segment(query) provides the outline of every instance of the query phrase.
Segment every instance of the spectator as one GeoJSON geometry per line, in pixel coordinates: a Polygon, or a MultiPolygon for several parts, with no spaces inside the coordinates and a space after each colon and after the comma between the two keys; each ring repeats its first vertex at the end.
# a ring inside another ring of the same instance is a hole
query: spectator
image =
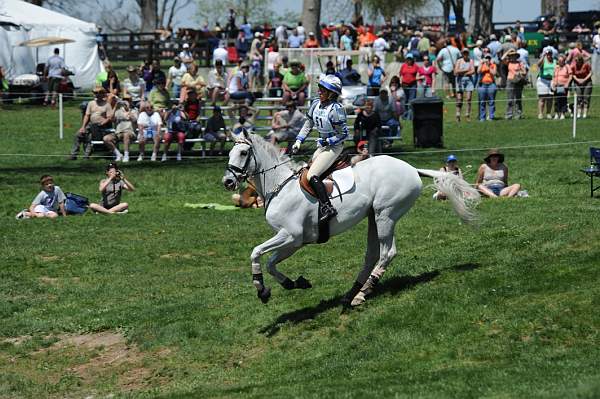
{"type": "Polygon", "coordinates": [[[353,49],[353,42],[351,34],[349,29],[345,29],[343,34],[340,38],[340,49],[343,51],[352,51],[353,49]]]}
{"type": "Polygon", "coordinates": [[[129,95],[127,98],[117,103],[114,115],[114,121],[116,126],[115,131],[107,134],[103,137],[103,140],[108,149],[115,154],[115,161],[129,162],[129,146],[131,141],[135,139],[135,132],[134,125],[137,121],[138,113],[136,109],[131,107],[130,103],[126,100],[132,101],[129,95]],[[121,154],[116,145],[117,141],[123,141],[124,147],[124,155],[121,154]]]}
{"type": "Polygon", "coordinates": [[[514,197],[518,192],[520,188],[519,184],[508,185],[508,169],[504,162],[504,155],[497,149],[491,149],[485,159],[483,164],[479,167],[475,184],[476,188],[484,195],[490,198],[505,197],[514,197]]]}
{"type": "Polygon", "coordinates": [[[42,189],[34,199],[28,210],[24,210],[17,214],[17,219],[32,218],[41,218],[45,217],[50,218],[57,218],[59,215],[59,211],[62,216],[67,216],[66,211],[64,206],[66,197],[60,187],[54,185],[53,177],[49,175],[44,175],[40,178],[40,182],[42,189]]]}
{"type": "Polygon", "coordinates": [[[48,79],[48,89],[45,96],[44,101],[44,105],[48,104],[50,93],[52,94],[50,105],[55,107],[57,93],[61,82],[64,76],[64,69],[66,68],[64,59],[59,55],[59,49],[55,48],[52,56],[47,60],[44,73],[44,77],[48,79]]]}
{"type": "Polygon", "coordinates": [[[592,41],[592,48],[594,53],[596,54],[600,54],[600,31],[597,30],[593,36],[592,41]]]}
{"type": "Polygon", "coordinates": [[[545,108],[547,119],[551,119],[553,92],[552,83],[556,66],[556,61],[554,60],[552,51],[547,51],[543,53],[538,62],[539,76],[536,83],[536,87],[538,96],[538,119],[542,119],[545,108]]]}
{"type": "Polygon", "coordinates": [[[503,55],[503,59],[506,63],[508,71],[507,76],[507,98],[508,100],[506,114],[506,119],[520,119],[523,113],[522,106],[522,92],[527,80],[527,71],[525,65],[519,61],[519,54],[513,49],[511,49],[503,55]]]}
{"type": "Polygon", "coordinates": [[[224,68],[222,60],[215,60],[215,68],[209,71],[208,78],[208,94],[214,106],[218,100],[222,100],[224,104],[227,104],[229,100],[229,94],[227,89],[228,75],[224,68]]]}
{"type": "Polygon", "coordinates": [[[492,57],[492,61],[497,65],[499,62],[499,54],[501,51],[502,44],[498,41],[496,36],[495,34],[491,34],[489,38],[490,42],[488,43],[487,47],[490,51],[490,53],[492,57]]]}
{"type": "Polygon", "coordinates": [[[145,88],[145,84],[143,80],[138,76],[137,69],[133,66],[127,66],[128,77],[124,81],[122,86],[123,88],[123,98],[130,96],[134,105],[139,105],[140,101],[144,99],[145,88]]]}
{"type": "Polygon", "coordinates": [[[262,68],[264,56],[265,44],[262,33],[256,31],[255,38],[252,42],[250,52],[250,57],[252,64],[250,78],[250,87],[254,89],[257,85],[256,80],[258,79],[264,83],[262,72],[262,68]]]}
{"type": "Polygon", "coordinates": [[[357,116],[354,125],[354,141],[357,145],[362,140],[368,140],[368,148],[377,153],[381,153],[381,148],[378,135],[381,128],[381,121],[378,113],[373,110],[373,99],[367,99],[363,108],[357,116]]]}
{"type": "Polygon", "coordinates": [[[315,36],[314,32],[309,32],[308,37],[303,46],[305,48],[319,48],[319,43],[315,36]]]}
{"type": "Polygon", "coordinates": [[[161,70],[160,61],[158,60],[153,60],[149,69],[146,69],[143,75],[143,78],[146,83],[145,92],[149,94],[154,86],[155,82],[159,80],[166,82],[166,77],[165,73],[161,70]]]}
{"type": "Polygon", "coordinates": [[[395,111],[395,104],[390,98],[386,89],[380,89],[379,96],[375,99],[374,106],[374,110],[377,114],[381,122],[381,126],[387,126],[390,132],[390,136],[399,136],[399,130],[400,124],[398,120],[398,115],[395,111]]]}
{"type": "Polygon", "coordinates": [[[389,45],[388,43],[383,36],[381,32],[378,32],[377,37],[374,41],[372,45],[374,51],[376,56],[379,58],[381,67],[385,69],[385,52],[389,49],[389,45]]]}
{"type": "Polygon", "coordinates": [[[233,100],[244,100],[251,105],[254,101],[254,97],[252,93],[249,89],[249,71],[250,67],[247,61],[243,61],[241,65],[239,71],[234,74],[229,82],[228,91],[229,89],[230,98],[233,100]]]}
{"type": "Polygon", "coordinates": [[[419,60],[420,54],[418,47],[419,41],[420,43],[420,38],[421,32],[417,31],[415,31],[415,32],[410,38],[408,42],[406,55],[410,54],[412,55],[414,59],[419,60]]]}
{"type": "Polygon", "coordinates": [[[484,55],[482,47],[483,41],[478,39],[472,49],[472,58],[474,63],[475,73],[473,78],[475,87],[478,87],[479,82],[481,77],[478,71],[483,59],[484,55]]]}
{"type": "Polygon", "coordinates": [[[343,86],[351,86],[360,85],[360,81],[361,79],[360,75],[357,70],[353,68],[353,62],[351,58],[346,59],[346,67],[339,72],[340,78],[342,82],[343,86]]]}
{"type": "Polygon", "coordinates": [[[214,64],[215,66],[217,61],[221,61],[222,66],[227,65],[228,61],[229,54],[226,48],[226,44],[224,41],[220,41],[218,46],[213,52],[213,66],[214,64]]]}
{"type": "Polygon", "coordinates": [[[400,67],[400,79],[405,98],[405,112],[403,116],[404,119],[412,119],[412,115],[410,105],[411,101],[416,98],[417,82],[417,75],[419,70],[419,66],[415,64],[414,56],[411,52],[406,55],[406,62],[400,67]]]}
{"type": "Polygon", "coordinates": [[[245,59],[250,47],[250,43],[248,42],[248,38],[245,34],[243,30],[239,30],[238,36],[235,43],[235,47],[237,51],[239,59],[243,60],[245,59]]]}
{"type": "Polygon", "coordinates": [[[284,91],[283,102],[287,103],[291,100],[295,101],[300,106],[304,105],[306,95],[305,90],[308,85],[308,81],[303,71],[300,69],[301,65],[299,61],[293,60],[290,64],[291,69],[286,73],[284,75],[282,86],[284,91]]]}
{"type": "MultiPolygon", "coordinates": [[[[186,133],[188,138],[196,138],[201,136],[202,130],[202,126],[200,122],[200,113],[202,105],[200,101],[197,97],[195,90],[188,91],[188,96],[186,100],[183,104],[183,110],[185,113],[185,117],[187,121],[187,129],[186,133]]],[[[193,142],[184,144],[184,148],[189,149],[193,146],[193,142]]]]}
{"type": "Polygon", "coordinates": [[[297,109],[296,104],[292,101],[285,104],[286,109],[274,114],[271,125],[272,129],[267,136],[273,145],[277,145],[282,142],[287,142],[287,152],[289,153],[294,142],[304,123],[305,119],[304,114],[297,109]]]}
{"type": "Polygon", "coordinates": [[[368,142],[365,140],[363,140],[358,142],[357,147],[357,155],[353,156],[351,159],[351,165],[353,166],[362,161],[367,159],[371,157],[370,153],[369,155],[368,142]]]}
{"type": "Polygon", "coordinates": [[[420,67],[418,67],[417,80],[420,84],[423,92],[423,97],[431,97],[435,95],[435,89],[437,69],[434,65],[431,64],[430,59],[428,55],[423,55],[423,65],[420,67]]]}
{"type": "Polygon", "coordinates": [[[292,29],[292,33],[288,36],[287,40],[289,49],[290,48],[300,48],[302,44],[303,40],[299,35],[297,28],[292,29]]]}
{"type": "Polygon", "coordinates": [[[84,158],[88,159],[92,150],[92,136],[98,136],[103,137],[102,131],[112,127],[111,121],[113,116],[113,109],[111,105],[107,100],[107,94],[105,88],[96,88],[94,91],[95,99],[91,101],[87,104],[81,127],[75,136],[70,158],[72,160],[76,159],[79,152],[80,145],[84,144],[84,158]]]}
{"type": "Polygon", "coordinates": [[[339,77],[335,67],[333,61],[329,60],[331,61],[327,61],[326,66],[325,73],[323,74],[328,75],[334,75],[339,77]]]}
{"type": "Polygon", "coordinates": [[[181,103],[186,101],[189,90],[194,89],[200,98],[204,98],[204,92],[206,84],[203,78],[198,71],[198,67],[195,63],[191,63],[187,71],[182,78],[182,87],[181,94],[179,100],[181,103]]]}
{"type": "Polygon", "coordinates": [[[369,65],[368,72],[367,71],[368,77],[369,88],[376,89],[369,92],[370,95],[378,95],[378,90],[381,86],[382,82],[385,78],[386,74],[380,64],[379,56],[373,56],[372,61],[372,65],[369,65]]]}
{"type": "Polygon", "coordinates": [[[446,39],[446,47],[440,50],[437,56],[436,61],[437,65],[442,72],[444,77],[444,84],[447,98],[454,97],[455,93],[456,83],[454,73],[454,65],[460,57],[460,51],[452,45],[450,39],[446,39]]]}
{"type": "Polygon", "coordinates": [[[583,58],[580,54],[575,60],[575,63],[572,69],[574,86],[577,98],[577,118],[587,118],[587,114],[589,109],[592,90],[592,71],[590,63],[583,58]]]}
{"type": "Polygon", "coordinates": [[[104,71],[99,72],[96,76],[96,87],[100,87],[104,85],[103,84],[108,78],[108,74],[113,70],[112,65],[110,62],[105,60],[103,63],[104,71]]]}
{"type": "Polygon", "coordinates": [[[552,87],[554,88],[555,98],[555,115],[554,119],[564,119],[568,109],[567,99],[569,87],[573,76],[570,65],[566,64],[566,58],[562,54],[558,59],[556,67],[554,71],[554,76],[552,82],[552,87]]]}
{"type": "Polygon", "coordinates": [[[277,41],[277,45],[282,48],[287,46],[287,29],[285,25],[281,24],[275,29],[275,37],[277,41]]]}
{"type": "Polygon", "coordinates": [[[190,50],[190,46],[188,43],[184,43],[182,47],[182,50],[178,55],[179,58],[187,69],[188,69],[190,65],[194,63],[194,58],[192,53],[190,50]]]}
{"type": "Polygon", "coordinates": [[[179,57],[174,57],[174,65],[169,68],[167,75],[166,87],[171,89],[171,96],[178,99],[181,95],[182,79],[184,75],[187,71],[187,66],[183,65],[179,57]]]}
{"type": "Polygon", "coordinates": [[[246,38],[250,39],[252,36],[252,27],[250,23],[248,22],[246,17],[243,18],[243,22],[240,26],[239,29],[243,31],[246,38]]]}
{"type": "Polygon", "coordinates": [[[279,47],[275,39],[271,39],[271,45],[267,53],[267,70],[269,74],[274,68],[275,64],[279,62],[279,47]]]}
{"type": "Polygon", "coordinates": [[[238,111],[238,118],[237,122],[233,125],[232,132],[236,139],[242,132],[242,128],[250,132],[253,132],[255,127],[255,118],[258,113],[258,109],[243,104],[236,107],[238,111]]]}
{"type": "Polygon", "coordinates": [[[527,42],[522,41],[524,42],[520,42],[519,48],[517,51],[519,57],[518,58],[519,62],[521,62],[525,67],[528,73],[530,65],[529,60],[529,53],[527,49],[527,42]]]}
{"type": "Polygon", "coordinates": [[[405,111],[404,107],[405,99],[405,94],[401,87],[400,78],[396,75],[391,78],[389,85],[389,96],[393,106],[396,115],[403,115],[405,111]]]}
{"type": "Polygon", "coordinates": [[[305,34],[305,29],[303,26],[302,21],[299,21],[296,28],[298,35],[301,39],[302,44],[305,40],[306,35],[305,34]]]}
{"type": "Polygon", "coordinates": [[[480,76],[480,80],[478,88],[479,104],[479,121],[494,120],[495,110],[495,102],[496,90],[495,77],[497,73],[497,68],[495,63],[493,62],[491,54],[488,53],[484,56],[483,60],[478,69],[478,73],[480,76]],[[487,108],[487,118],[486,115],[486,106],[487,108]]]}
{"type": "Polygon", "coordinates": [[[102,33],[102,27],[98,27],[95,39],[97,45],[98,53],[100,60],[104,61],[107,58],[105,45],[106,39],[106,35],[102,33]]]}
{"type": "Polygon", "coordinates": [[[475,72],[473,60],[470,59],[470,53],[467,47],[462,52],[463,56],[455,63],[454,73],[456,77],[456,121],[460,123],[463,103],[463,96],[465,97],[466,107],[466,111],[465,116],[467,121],[470,121],[472,92],[474,91],[473,76],[475,72]]]}
{"type": "Polygon", "coordinates": [[[233,38],[237,29],[235,20],[236,18],[236,11],[232,8],[230,8],[229,11],[228,18],[228,22],[225,28],[227,32],[227,37],[229,38],[233,38]]]}
{"type": "Polygon", "coordinates": [[[121,86],[117,75],[115,71],[111,70],[108,74],[107,76],[107,80],[106,80],[102,83],[102,87],[106,90],[109,95],[118,96],[121,92],[121,86]]]}
{"type": "Polygon", "coordinates": [[[570,51],[569,52],[566,61],[567,64],[571,64],[570,65],[572,69],[575,65],[575,64],[577,57],[581,56],[583,59],[583,61],[587,61],[591,60],[591,54],[587,52],[587,51],[583,49],[583,45],[581,41],[577,41],[575,44],[575,48],[574,48],[570,51]]]}
{"type": "Polygon", "coordinates": [[[138,127],[139,155],[137,159],[138,162],[143,161],[146,140],[152,140],[154,144],[151,159],[151,161],[156,161],[157,155],[159,149],[161,137],[162,119],[158,112],[155,112],[151,103],[147,102],[141,106],[139,117],[137,121],[138,127]]]}
{"type": "Polygon", "coordinates": [[[213,115],[207,119],[205,132],[204,137],[205,141],[210,142],[210,155],[213,155],[215,147],[217,140],[220,144],[220,148],[219,155],[223,154],[225,141],[227,138],[227,131],[224,119],[221,110],[220,106],[213,106],[213,115]]]}
{"type": "Polygon", "coordinates": [[[128,212],[128,203],[120,201],[123,189],[130,191],[134,191],[135,187],[126,179],[122,171],[118,169],[117,165],[114,163],[110,163],[106,169],[106,174],[107,178],[100,181],[99,190],[102,194],[102,204],[91,203],[89,207],[92,210],[97,213],[108,214],[113,214],[118,213],[122,214],[128,212]]]}
{"type": "MultiPolygon", "coordinates": [[[[458,159],[454,154],[450,154],[446,160],[446,164],[439,171],[451,173],[457,176],[463,180],[463,175],[461,170],[458,164],[458,159]]],[[[437,191],[437,192],[433,194],[433,200],[447,200],[447,195],[441,191],[437,191]]]]}
{"type": "Polygon", "coordinates": [[[428,37],[421,32],[420,31],[418,36],[419,40],[419,41],[417,45],[417,50],[419,51],[421,59],[424,59],[425,56],[428,56],[430,47],[431,47],[431,43],[428,37]]]}
{"type": "Polygon", "coordinates": [[[164,134],[163,141],[164,141],[163,154],[160,162],[166,162],[169,149],[173,137],[177,138],[178,148],[176,159],[178,161],[182,161],[182,154],[186,137],[186,123],[187,115],[183,110],[183,106],[173,106],[166,117],[167,132],[164,134]]]}
{"type": "Polygon", "coordinates": [[[266,87],[267,91],[269,97],[282,97],[283,93],[282,84],[283,80],[283,76],[280,71],[281,67],[280,63],[275,63],[273,70],[269,71],[269,80],[266,87]]]}
{"type": "Polygon", "coordinates": [[[155,110],[157,110],[163,117],[166,113],[166,112],[170,107],[171,100],[170,99],[170,95],[166,88],[166,82],[160,78],[155,81],[155,85],[149,95],[148,100],[155,110]]]}

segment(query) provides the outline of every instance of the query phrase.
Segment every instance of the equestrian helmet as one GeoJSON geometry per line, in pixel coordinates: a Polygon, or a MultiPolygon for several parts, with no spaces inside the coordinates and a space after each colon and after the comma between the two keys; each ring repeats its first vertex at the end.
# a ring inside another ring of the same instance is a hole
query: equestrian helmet
{"type": "Polygon", "coordinates": [[[337,76],[333,75],[327,75],[323,77],[323,78],[319,80],[318,85],[338,95],[341,95],[342,88],[342,84],[340,79],[337,76]]]}

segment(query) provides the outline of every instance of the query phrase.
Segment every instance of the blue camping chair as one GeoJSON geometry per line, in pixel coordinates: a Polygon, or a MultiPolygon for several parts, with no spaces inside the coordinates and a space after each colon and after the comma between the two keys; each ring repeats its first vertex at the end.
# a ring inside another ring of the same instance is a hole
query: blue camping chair
{"type": "Polygon", "coordinates": [[[594,177],[600,177],[600,148],[590,147],[590,166],[585,168],[581,169],[584,173],[590,177],[590,191],[591,197],[593,197],[595,191],[600,189],[600,185],[594,186],[593,181],[594,177]]]}

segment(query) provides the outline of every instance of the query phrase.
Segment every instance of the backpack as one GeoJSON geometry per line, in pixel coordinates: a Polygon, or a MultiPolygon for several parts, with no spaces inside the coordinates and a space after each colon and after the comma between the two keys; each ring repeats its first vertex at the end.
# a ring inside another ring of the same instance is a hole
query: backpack
{"type": "Polygon", "coordinates": [[[86,212],[89,205],[89,201],[86,197],[72,193],[68,192],[64,195],[66,196],[65,207],[67,214],[74,215],[80,215],[86,212]]]}

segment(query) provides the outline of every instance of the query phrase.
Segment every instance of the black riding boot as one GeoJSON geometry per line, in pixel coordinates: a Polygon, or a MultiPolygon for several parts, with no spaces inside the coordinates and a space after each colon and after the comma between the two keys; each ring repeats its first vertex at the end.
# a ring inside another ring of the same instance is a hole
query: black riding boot
{"type": "Polygon", "coordinates": [[[329,199],[324,183],[316,176],[312,176],[309,183],[317,195],[320,204],[321,216],[320,221],[326,221],[336,216],[337,215],[337,211],[332,205],[329,199]]]}

